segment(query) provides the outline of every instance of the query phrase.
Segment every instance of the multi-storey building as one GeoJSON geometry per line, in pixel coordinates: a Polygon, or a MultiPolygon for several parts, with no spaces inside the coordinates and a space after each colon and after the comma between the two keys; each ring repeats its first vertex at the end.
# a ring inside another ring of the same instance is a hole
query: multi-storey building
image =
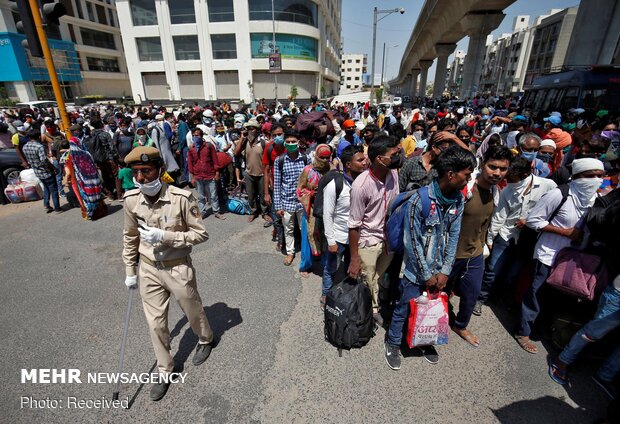
{"type": "Polygon", "coordinates": [[[536,77],[546,73],[561,70],[564,64],[577,13],[578,7],[572,7],[560,11],[549,16],[541,20],[539,24],[535,27],[525,78],[524,85],[530,85],[536,77]]]}
{"type": "Polygon", "coordinates": [[[462,81],[464,64],[465,63],[466,53],[461,50],[455,51],[453,59],[448,70],[447,75],[446,90],[452,95],[457,95],[460,91],[460,86],[462,81]]]}
{"type": "Polygon", "coordinates": [[[308,98],[312,95],[334,95],[338,91],[340,66],[341,0],[253,0],[116,0],[117,7],[134,100],[138,102],[149,100],[242,100],[247,103],[259,98],[285,98],[296,90],[298,98],[308,98]],[[270,53],[281,53],[281,73],[270,73],[270,53]]]}
{"type": "Polygon", "coordinates": [[[364,81],[363,78],[367,68],[367,56],[364,54],[342,54],[342,61],[340,69],[340,94],[344,94],[362,90],[364,81]]]}
{"type": "MultiPolygon", "coordinates": [[[[70,101],[83,96],[121,97],[131,93],[122,45],[115,5],[112,0],[61,0],[67,11],[67,15],[60,18],[60,26],[56,28],[48,27],[47,31],[55,64],[66,99],[70,101]]],[[[25,36],[17,33],[15,23],[21,19],[11,8],[11,1],[0,0],[0,48],[3,65],[0,69],[0,82],[4,87],[8,96],[22,102],[35,100],[39,97],[53,98],[46,68],[42,59],[33,57],[20,45],[25,36]]]]}

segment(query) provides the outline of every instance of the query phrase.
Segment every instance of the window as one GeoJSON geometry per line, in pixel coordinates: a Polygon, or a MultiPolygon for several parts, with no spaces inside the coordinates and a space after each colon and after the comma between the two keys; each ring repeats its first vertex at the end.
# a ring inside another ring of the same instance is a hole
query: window
{"type": "Polygon", "coordinates": [[[171,24],[195,23],[196,21],[194,8],[194,4],[193,0],[176,0],[173,2],[169,1],[168,3],[170,11],[171,24]]]}
{"type": "Polygon", "coordinates": [[[89,20],[92,22],[96,22],[95,17],[93,6],[91,3],[87,1],[86,3],[86,7],[89,20]]]}
{"type": "Polygon", "coordinates": [[[140,61],[162,61],[163,57],[161,45],[161,41],[159,37],[146,37],[144,38],[136,38],[137,47],[140,61]]]}
{"type": "Polygon", "coordinates": [[[155,0],[130,0],[130,4],[133,26],[157,25],[157,16],[155,6],[155,0]]]}
{"type": "Polygon", "coordinates": [[[86,57],[89,70],[91,71],[110,72],[116,72],[116,73],[120,72],[119,64],[117,59],[100,58],[90,57],[86,57]]]}
{"type": "Polygon", "coordinates": [[[68,28],[71,40],[74,43],[76,43],[76,39],[73,25],[72,24],[68,24],[68,28]]]}
{"type": "Polygon", "coordinates": [[[115,43],[113,34],[92,29],[80,28],[82,39],[83,44],[85,45],[110,49],[116,49],[116,45],[115,43]]]}
{"type": "Polygon", "coordinates": [[[237,57],[236,43],[235,34],[215,34],[211,36],[213,59],[236,59],[237,57]]]}
{"type": "Polygon", "coordinates": [[[357,72],[360,72],[361,69],[359,68],[355,68],[356,73],[357,72]]]}
{"type": "Polygon", "coordinates": [[[358,65],[360,63],[360,59],[357,59],[356,62],[358,65]]]}
{"type": "Polygon", "coordinates": [[[276,21],[284,21],[305,24],[317,27],[318,23],[317,17],[318,13],[318,7],[312,0],[273,0],[273,11],[272,8],[272,0],[253,0],[249,2],[249,16],[250,20],[272,20],[272,11],[276,21]]]}
{"type": "Polygon", "coordinates": [[[68,16],[74,16],[74,14],[71,0],[60,0],[60,4],[61,3],[65,6],[67,13],[68,16]]]}
{"type": "Polygon", "coordinates": [[[185,35],[183,36],[173,36],[173,40],[175,49],[175,54],[176,60],[200,60],[200,55],[197,35],[185,35]]]}
{"type": "Polygon", "coordinates": [[[80,19],[84,19],[83,11],[82,6],[82,0],[76,0],[76,4],[77,14],[79,18],[80,19]]]}
{"type": "Polygon", "coordinates": [[[352,70],[352,68],[347,68],[347,72],[351,72],[352,70]]]}
{"type": "Polygon", "coordinates": [[[234,21],[234,15],[233,2],[230,0],[207,0],[208,5],[209,19],[210,22],[225,22],[234,21]]]}
{"type": "Polygon", "coordinates": [[[352,63],[352,59],[348,59],[347,63],[348,61],[348,63],[352,63]]]}
{"type": "Polygon", "coordinates": [[[351,79],[350,75],[348,78],[347,76],[347,81],[350,81],[351,79]]]}
{"type": "Polygon", "coordinates": [[[112,26],[116,26],[114,18],[114,14],[113,9],[109,8],[108,11],[109,25],[112,26]]]}

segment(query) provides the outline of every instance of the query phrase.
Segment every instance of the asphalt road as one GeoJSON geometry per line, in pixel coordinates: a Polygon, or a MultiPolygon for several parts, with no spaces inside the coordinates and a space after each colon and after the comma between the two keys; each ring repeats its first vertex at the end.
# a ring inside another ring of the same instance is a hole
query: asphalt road
{"type": "MultiPolygon", "coordinates": [[[[83,399],[111,399],[113,384],[21,384],[21,370],[37,368],[76,368],[85,373],[116,372],[122,326],[127,300],[121,254],[122,208],[115,202],[110,215],[94,223],[81,220],[78,210],[46,216],[39,202],[26,205],[0,206],[0,263],[1,375],[0,422],[12,423],[127,422],[283,423],[287,422],[364,423],[384,422],[471,423],[590,423],[603,416],[608,401],[589,378],[595,368],[583,361],[574,369],[572,386],[564,388],[552,382],[547,375],[545,347],[535,356],[520,350],[506,329],[515,317],[500,313],[501,320],[486,306],[482,317],[473,319],[470,327],[483,341],[477,350],[452,334],[449,344],[440,348],[440,363],[434,366],[415,356],[404,358],[400,372],[391,371],[384,361],[382,328],[366,347],[337,356],[337,351],[323,340],[322,317],[319,307],[320,277],[300,279],[295,268],[281,265],[282,256],[274,250],[269,231],[258,221],[247,225],[245,218],[228,214],[227,221],[206,220],[210,241],[196,247],[192,256],[197,271],[198,285],[208,317],[220,341],[207,362],[197,368],[190,363],[196,340],[176,303],[171,303],[169,322],[177,363],[184,363],[185,383],[172,386],[163,401],[155,403],[148,400],[149,385],[124,384],[119,398],[131,401],[130,409],[68,409],[67,396],[83,399]],[[41,409],[22,407],[22,399],[59,399],[62,409],[41,409]]],[[[139,373],[148,372],[154,366],[154,356],[138,296],[132,311],[124,371],[139,373]]]]}

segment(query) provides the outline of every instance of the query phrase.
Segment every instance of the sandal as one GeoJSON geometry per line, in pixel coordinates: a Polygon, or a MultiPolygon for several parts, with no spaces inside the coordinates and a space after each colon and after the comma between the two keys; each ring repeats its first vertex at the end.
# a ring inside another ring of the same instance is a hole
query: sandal
{"type": "Polygon", "coordinates": [[[464,340],[474,347],[476,348],[479,347],[480,341],[477,336],[476,336],[468,330],[466,329],[461,329],[453,325],[452,330],[464,340]]]}
{"type": "Polygon", "coordinates": [[[326,300],[326,296],[321,296],[320,301],[320,307],[323,312],[325,309],[326,300]]]}
{"type": "Polygon", "coordinates": [[[302,278],[309,278],[310,273],[306,271],[300,271],[299,273],[302,278]]]}
{"type": "Polygon", "coordinates": [[[521,336],[515,335],[514,337],[517,342],[522,349],[531,354],[536,354],[538,353],[538,349],[535,343],[533,343],[531,339],[527,336],[521,336]]]}

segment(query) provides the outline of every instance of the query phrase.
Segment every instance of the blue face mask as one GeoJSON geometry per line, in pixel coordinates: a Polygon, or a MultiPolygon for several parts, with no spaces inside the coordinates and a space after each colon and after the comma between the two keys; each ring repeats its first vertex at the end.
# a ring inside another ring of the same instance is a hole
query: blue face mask
{"type": "Polygon", "coordinates": [[[521,158],[522,157],[529,161],[534,161],[534,158],[535,160],[537,156],[537,152],[522,152],[521,154],[521,158]]]}
{"type": "Polygon", "coordinates": [[[274,141],[275,145],[282,146],[284,143],[284,137],[283,135],[279,135],[279,136],[274,137],[274,141]]]}
{"type": "Polygon", "coordinates": [[[203,141],[203,138],[200,136],[192,136],[192,140],[196,147],[197,148],[199,149],[203,141]]]}
{"type": "Polygon", "coordinates": [[[549,153],[539,153],[535,156],[539,159],[546,163],[550,163],[553,159],[553,154],[549,153]]]}

